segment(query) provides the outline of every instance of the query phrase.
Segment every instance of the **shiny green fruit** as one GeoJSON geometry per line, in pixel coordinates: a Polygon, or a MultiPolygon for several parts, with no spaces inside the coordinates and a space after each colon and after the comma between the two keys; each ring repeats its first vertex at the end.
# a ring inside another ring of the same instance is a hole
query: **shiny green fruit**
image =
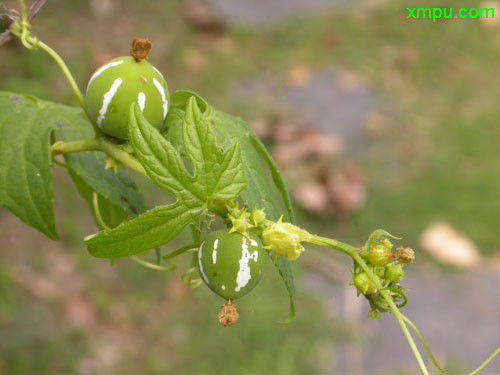
{"type": "Polygon", "coordinates": [[[370,249],[367,256],[369,263],[373,265],[373,266],[377,266],[382,267],[388,264],[392,258],[392,254],[390,249],[386,246],[382,245],[376,245],[370,249]]]}
{"type": "Polygon", "coordinates": [[[88,84],[85,99],[87,110],[93,122],[102,129],[104,133],[122,139],[128,139],[128,120],[131,103],[137,102],[144,115],[151,125],[159,129],[163,124],[168,112],[169,98],[169,93],[167,85],[161,73],[151,64],[145,60],[137,61],[130,56],[113,59],[99,68],[91,78],[88,84]]]}
{"type": "Polygon", "coordinates": [[[266,252],[258,235],[248,232],[248,238],[237,232],[231,233],[226,229],[222,229],[210,233],[201,245],[198,254],[198,261],[199,271],[203,280],[210,289],[220,296],[226,299],[235,299],[243,296],[250,292],[260,281],[267,258],[266,252]]]}

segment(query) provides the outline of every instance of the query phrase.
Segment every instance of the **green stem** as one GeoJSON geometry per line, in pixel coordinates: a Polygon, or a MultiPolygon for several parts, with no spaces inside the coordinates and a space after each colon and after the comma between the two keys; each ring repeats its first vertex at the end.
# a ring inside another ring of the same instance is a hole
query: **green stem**
{"type": "Polygon", "coordinates": [[[96,219],[97,223],[101,226],[102,229],[107,230],[111,230],[111,229],[104,221],[100,212],[99,203],[99,198],[98,193],[94,191],[93,194],[93,206],[96,219]]]}
{"type": "Polygon", "coordinates": [[[99,145],[101,150],[109,156],[115,159],[124,165],[137,172],[149,178],[145,170],[136,158],[125,151],[121,149],[115,145],[102,138],[98,138],[99,145]]]}
{"type": "Polygon", "coordinates": [[[446,375],[446,372],[440,367],[431,350],[429,346],[423,336],[415,325],[403,314],[401,314],[401,315],[403,319],[410,327],[413,330],[420,340],[429,357],[438,371],[439,371],[441,375],[446,375]]]}
{"type": "Polygon", "coordinates": [[[372,270],[368,266],[359,254],[357,249],[349,245],[339,241],[319,236],[313,236],[308,242],[315,245],[324,246],[338,250],[350,256],[355,262],[359,264],[366,273],[370,279],[380,291],[381,295],[385,299],[393,313],[415,357],[423,375],[429,375],[428,371],[421,355],[411,335],[402,318],[401,313],[393,301],[393,300],[388,291],[384,290],[378,278],[374,275],[372,270]]]}
{"type": "Polygon", "coordinates": [[[498,347],[494,353],[484,362],[476,369],[468,374],[469,375],[474,375],[479,374],[479,372],[483,370],[499,353],[500,355],[500,347],[498,347]]]}
{"type": "Polygon", "coordinates": [[[132,260],[133,260],[137,263],[147,268],[158,271],[169,271],[167,272],[173,271],[177,268],[175,267],[167,267],[155,264],[144,260],[136,256],[131,256],[132,260]]]}
{"type": "Polygon", "coordinates": [[[54,143],[51,147],[51,151],[55,154],[62,154],[76,152],[93,151],[100,150],[100,146],[99,142],[96,138],[87,139],[78,141],[68,142],[61,142],[61,141],[54,143]]]}
{"type": "Polygon", "coordinates": [[[92,138],[84,140],[69,142],[64,142],[60,141],[53,144],[51,149],[54,154],[62,154],[75,152],[94,151],[101,151],[133,170],[147,177],[148,177],[146,172],[142,166],[136,158],[130,154],[104,138],[99,137],[97,138],[92,138]]]}

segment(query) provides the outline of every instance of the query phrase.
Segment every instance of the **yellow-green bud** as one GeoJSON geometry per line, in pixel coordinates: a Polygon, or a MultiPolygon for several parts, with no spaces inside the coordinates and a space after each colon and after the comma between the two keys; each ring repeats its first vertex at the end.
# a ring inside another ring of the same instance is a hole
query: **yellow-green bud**
{"type": "Polygon", "coordinates": [[[234,209],[232,213],[228,215],[229,218],[232,224],[232,228],[230,229],[230,233],[237,232],[244,234],[249,229],[253,226],[250,221],[250,215],[245,209],[239,210],[241,209],[234,209]]]}
{"type": "Polygon", "coordinates": [[[262,238],[265,248],[272,250],[275,253],[291,260],[297,259],[304,250],[304,248],[301,244],[301,242],[310,240],[311,236],[308,232],[290,223],[282,223],[282,216],[277,222],[269,224],[264,230],[262,234],[262,238]]]}
{"type": "Polygon", "coordinates": [[[262,224],[266,218],[265,210],[261,209],[254,208],[251,214],[250,219],[252,223],[254,226],[258,226],[262,224]]]}

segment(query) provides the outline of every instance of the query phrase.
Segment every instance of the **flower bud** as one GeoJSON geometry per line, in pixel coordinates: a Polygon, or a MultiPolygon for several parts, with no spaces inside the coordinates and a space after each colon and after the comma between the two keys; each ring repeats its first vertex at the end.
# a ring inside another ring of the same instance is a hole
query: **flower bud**
{"type": "Polygon", "coordinates": [[[388,266],[387,266],[385,270],[384,276],[385,280],[391,283],[398,283],[404,278],[405,274],[402,264],[392,264],[388,266]]]}
{"type": "Polygon", "coordinates": [[[245,234],[248,229],[254,226],[250,222],[250,214],[244,209],[242,210],[235,208],[232,213],[228,215],[229,219],[232,224],[232,228],[230,229],[230,233],[237,232],[245,234]]]}
{"type": "Polygon", "coordinates": [[[400,247],[395,250],[393,255],[395,259],[399,262],[404,264],[408,264],[412,263],[415,259],[415,254],[412,248],[404,248],[400,247]]]}
{"type": "Polygon", "coordinates": [[[388,264],[391,259],[392,259],[392,255],[389,247],[382,243],[374,246],[368,251],[368,260],[373,266],[382,267],[388,264]]]}
{"type": "Polygon", "coordinates": [[[374,283],[373,283],[365,272],[362,272],[354,276],[353,283],[356,288],[358,292],[358,296],[360,294],[368,295],[366,294],[371,294],[376,293],[377,289],[374,283]]]}
{"type": "Polygon", "coordinates": [[[262,209],[260,209],[254,208],[251,214],[250,219],[250,220],[254,226],[259,226],[265,221],[266,217],[265,211],[262,209]]]}
{"type": "Polygon", "coordinates": [[[264,230],[262,234],[262,238],[265,248],[269,249],[278,255],[283,256],[291,260],[297,259],[304,250],[304,248],[301,244],[301,242],[310,240],[311,236],[308,232],[290,223],[283,223],[281,217],[277,222],[269,224],[264,230]]]}

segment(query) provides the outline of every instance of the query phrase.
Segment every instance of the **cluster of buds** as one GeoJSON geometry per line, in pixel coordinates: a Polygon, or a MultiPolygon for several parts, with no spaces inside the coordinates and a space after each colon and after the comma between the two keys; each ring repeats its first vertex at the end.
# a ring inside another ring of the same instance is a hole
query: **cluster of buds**
{"type": "Polygon", "coordinates": [[[250,214],[246,208],[240,208],[238,204],[230,201],[226,206],[227,212],[227,217],[231,224],[230,233],[234,232],[238,232],[246,236],[248,230],[252,229],[261,231],[261,237],[265,248],[272,251],[276,254],[291,260],[296,260],[305,249],[301,243],[309,241],[312,237],[311,234],[295,225],[287,222],[283,222],[283,215],[276,223],[267,219],[264,209],[254,208],[250,214]]]}
{"type": "MultiPolygon", "coordinates": [[[[411,263],[415,260],[415,253],[411,248],[405,247],[399,247],[395,249],[389,238],[395,238],[386,232],[379,229],[372,234],[362,250],[360,252],[361,257],[367,261],[367,265],[372,269],[373,273],[378,279],[383,290],[387,290],[395,300],[401,302],[398,307],[402,307],[406,302],[405,290],[399,284],[405,276],[403,265],[411,263]]],[[[389,309],[376,284],[362,268],[356,265],[353,275],[352,284],[356,287],[358,295],[363,294],[368,300],[372,309],[369,315],[372,318],[377,318],[380,312],[388,311],[389,309]]]]}

